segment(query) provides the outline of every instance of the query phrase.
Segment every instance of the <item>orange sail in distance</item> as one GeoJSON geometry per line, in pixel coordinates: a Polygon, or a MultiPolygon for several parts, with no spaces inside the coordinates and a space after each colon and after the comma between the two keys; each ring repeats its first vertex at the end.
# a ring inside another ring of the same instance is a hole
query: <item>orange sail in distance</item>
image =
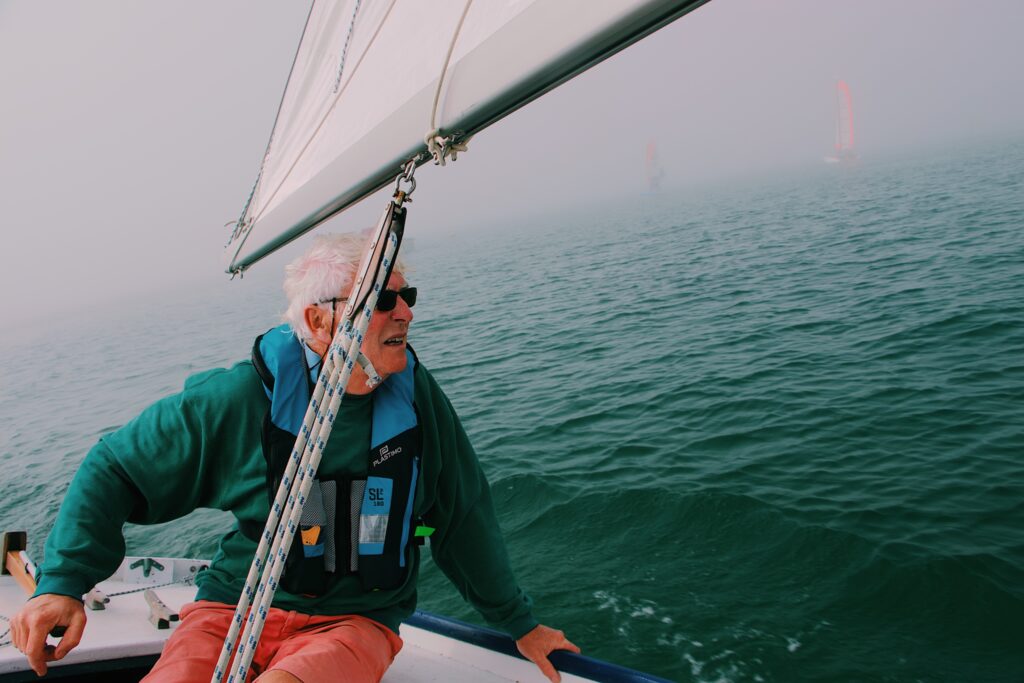
{"type": "Polygon", "coordinates": [[[854,123],[852,105],[852,99],[849,87],[845,81],[839,80],[836,86],[837,110],[835,143],[833,155],[825,157],[825,162],[848,164],[856,162],[858,158],[854,143],[854,123]]]}

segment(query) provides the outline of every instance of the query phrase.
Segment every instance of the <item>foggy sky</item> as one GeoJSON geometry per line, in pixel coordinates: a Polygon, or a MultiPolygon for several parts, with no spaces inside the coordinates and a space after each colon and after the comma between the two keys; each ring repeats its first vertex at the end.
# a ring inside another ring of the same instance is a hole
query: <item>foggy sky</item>
{"type": "MultiPolygon", "coordinates": [[[[635,195],[645,189],[644,158],[647,142],[655,139],[669,188],[728,182],[786,169],[820,167],[834,140],[835,80],[844,79],[852,89],[859,154],[865,160],[1024,135],[1023,3],[1013,0],[867,0],[714,0],[474,137],[469,152],[448,168],[422,168],[409,234],[438,235],[467,226],[486,231],[488,214],[508,218],[591,201],[597,197],[635,195]]],[[[187,2],[0,0],[0,312],[5,328],[50,312],[55,303],[81,309],[185,286],[245,286],[223,275],[222,248],[254,181],[305,18],[306,3],[191,0],[187,2]]],[[[356,230],[372,222],[385,200],[373,197],[330,223],[327,229],[356,230]]],[[[249,277],[280,279],[280,256],[254,266],[249,277]]]]}

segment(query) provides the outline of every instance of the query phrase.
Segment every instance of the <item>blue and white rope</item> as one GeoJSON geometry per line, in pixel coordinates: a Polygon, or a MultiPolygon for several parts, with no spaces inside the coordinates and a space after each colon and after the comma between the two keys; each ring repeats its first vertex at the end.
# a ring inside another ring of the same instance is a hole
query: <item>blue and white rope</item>
{"type": "Polygon", "coordinates": [[[340,85],[343,73],[349,47],[354,30],[357,16],[361,2],[361,0],[356,0],[347,34],[343,46],[336,78],[334,85],[333,92],[337,93],[340,85]]]}
{"type": "MultiPolygon", "coordinates": [[[[386,285],[385,279],[398,247],[398,238],[389,232],[381,269],[356,324],[346,320],[333,339],[278,490],[237,606],[220,656],[210,683],[220,683],[223,679],[237,641],[239,650],[227,683],[244,682],[276,590],[304,506],[354,366],[354,359],[361,357],[361,346],[380,293],[386,285]],[[326,394],[329,403],[324,411],[322,402],[326,394]]],[[[367,372],[371,386],[380,383],[380,378],[368,363],[362,364],[373,372],[367,372]]],[[[375,241],[368,248],[372,251],[376,245],[375,241]]]]}

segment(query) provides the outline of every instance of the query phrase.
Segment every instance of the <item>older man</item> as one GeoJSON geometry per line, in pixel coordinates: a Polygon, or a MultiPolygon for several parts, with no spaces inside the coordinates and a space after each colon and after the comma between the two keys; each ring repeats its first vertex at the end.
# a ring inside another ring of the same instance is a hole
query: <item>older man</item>
{"type": "MultiPolygon", "coordinates": [[[[516,584],[499,529],[488,486],[470,443],[448,399],[407,345],[416,289],[408,286],[399,264],[380,297],[362,348],[384,381],[371,391],[361,368],[355,366],[291,553],[253,664],[260,681],[379,681],[400,649],[399,624],[414,611],[420,555],[409,526],[433,530],[429,546],[437,564],[485,620],[515,637],[521,652],[555,682],[559,678],[546,656],[556,649],[579,650],[560,632],[536,623],[529,599],[516,584]],[[371,499],[382,516],[368,525],[366,502],[371,499]]],[[[157,402],[117,432],[104,436],[85,458],[70,487],[48,539],[36,594],[11,622],[12,640],[41,676],[48,662],[61,658],[79,643],[86,622],[81,596],[114,571],[124,555],[123,523],[165,523],[201,507],[232,511],[238,523],[224,536],[208,571],[199,575],[197,600],[181,610],[182,620],[146,681],[209,681],[277,485],[360,261],[364,240],[354,235],[318,237],[309,251],[287,267],[284,287],[289,301],[284,324],[256,338],[251,360],[189,377],[182,392],[157,402]],[[68,630],[56,649],[46,646],[46,633],[59,624],[68,630]]]]}

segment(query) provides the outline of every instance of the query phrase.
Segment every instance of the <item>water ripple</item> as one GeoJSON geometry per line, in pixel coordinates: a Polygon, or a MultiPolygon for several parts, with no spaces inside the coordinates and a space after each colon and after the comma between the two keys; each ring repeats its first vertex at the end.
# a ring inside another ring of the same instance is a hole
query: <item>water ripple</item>
{"type": "MultiPolygon", "coordinates": [[[[544,620],[565,629],[587,652],[682,681],[1012,680],[1024,667],[1019,626],[1024,617],[1024,278],[1024,143],[965,154],[913,159],[701,193],[689,191],[547,217],[503,231],[477,231],[443,243],[421,240],[406,254],[421,292],[411,339],[456,406],[490,480],[515,567],[544,620]]],[[[282,304],[276,285],[233,285],[221,291],[167,293],[157,313],[150,302],[5,343],[0,382],[1,527],[28,529],[38,549],[73,472],[90,445],[197,370],[245,358],[254,335],[275,323],[282,304]],[[51,344],[71,333],[74,344],[51,344]]],[[[127,528],[133,551],[208,555],[229,519],[208,510],[171,525],[127,528]]],[[[421,591],[423,607],[471,619],[474,615],[428,562],[421,591]]]]}

